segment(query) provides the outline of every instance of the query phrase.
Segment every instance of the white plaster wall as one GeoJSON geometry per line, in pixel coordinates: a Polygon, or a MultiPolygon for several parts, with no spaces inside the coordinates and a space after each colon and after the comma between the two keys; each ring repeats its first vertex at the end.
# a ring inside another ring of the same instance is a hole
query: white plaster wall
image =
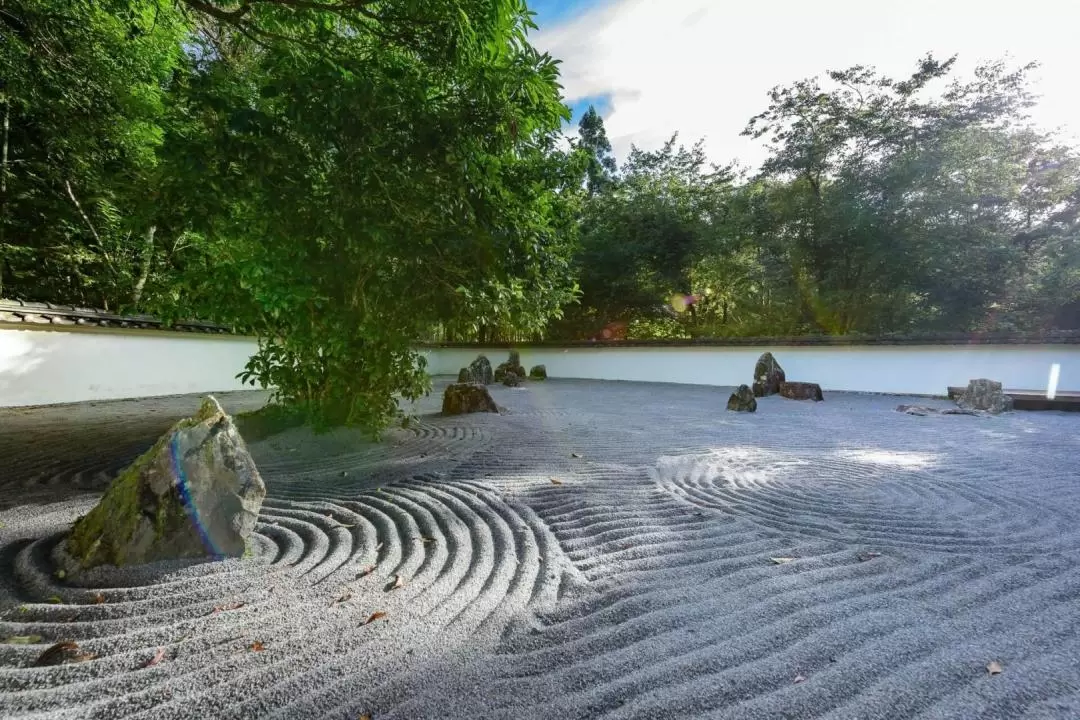
{"type": "MultiPolygon", "coordinates": [[[[545,364],[549,377],[644,381],[729,386],[752,382],[753,365],[760,353],[771,349],[784,369],[788,379],[816,382],[825,390],[930,395],[944,395],[948,386],[964,386],[972,378],[984,377],[1001,381],[1008,389],[1046,389],[1051,364],[1060,364],[1059,390],[1080,390],[1080,345],[974,345],[952,346],[930,345],[925,346],[735,347],[521,348],[522,364],[527,368],[537,364],[545,364]]],[[[495,365],[507,358],[507,350],[442,348],[427,350],[429,373],[455,375],[482,351],[495,365]]]]}
{"type": "MultiPolygon", "coordinates": [[[[1080,345],[988,345],[932,346],[732,347],[522,348],[523,365],[545,364],[550,377],[661,382],[732,386],[751,381],[753,364],[762,351],[773,350],[791,380],[817,381],[823,389],[908,394],[943,395],[949,385],[965,385],[970,378],[985,377],[1000,380],[1010,389],[1046,389],[1051,364],[1060,364],[1059,390],[1080,390],[1080,345]]],[[[0,326],[0,407],[224,391],[246,389],[236,377],[258,346],[253,338],[139,331],[37,330],[0,326]]],[[[483,351],[495,365],[507,358],[506,349],[445,349],[425,349],[429,373],[453,375],[483,351]]]]}
{"type": "Polygon", "coordinates": [[[59,403],[248,389],[236,377],[258,347],[253,338],[174,333],[36,330],[0,327],[0,407],[59,403]]]}

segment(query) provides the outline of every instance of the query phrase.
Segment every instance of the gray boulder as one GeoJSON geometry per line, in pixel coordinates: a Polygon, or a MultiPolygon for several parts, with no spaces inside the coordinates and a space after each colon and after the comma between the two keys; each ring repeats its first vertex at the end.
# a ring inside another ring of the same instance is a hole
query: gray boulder
{"type": "Polygon", "coordinates": [[[502,379],[502,384],[509,387],[516,387],[521,385],[523,380],[522,377],[512,372],[507,372],[502,379]]]}
{"type": "Polygon", "coordinates": [[[484,355],[480,355],[470,364],[469,369],[471,376],[471,381],[487,385],[494,382],[492,367],[490,362],[484,355]]]}
{"type": "Polygon", "coordinates": [[[489,412],[498,413],[498,409],[494,401],[491,397],[485,385],[474,383],[470,384],[453,384],[448,386],[444,393],[442,411],[446,415],[454,415],[477,412],[489,412]]]}
{"type": "Polygon", "coordinates": [[[777,394],[780,390],[780,386],[786,379],[784,371],[770,351],[764,353],[760,356],[755,365],[753,387],[753,394],[758,397],[762,397],[777,394]]]}
{"type": "Polygon", "coordinates": [[[147,451],[114,480],[97,506],[85,516],[76,521],[66,542],[67,555],[83,569],[110,563],[119,566],[182,558],[242,556],[246,538],[253,530],[267,489],[234,423],[212,396],[206,398],[196,415],[178,422],[147,451]]]}
{"type": "Polygon", "coordinates": [[[779,393],[784,398],[799,400],[806,400],[823,401],[823,396],[822,391],[819,385],[815,383],[803,382],[784,382],[780,384],[779,393]]]}
{"type": "Polygon", "coordinates": [[[903,404],[897,406],[896,411],[915,416],[944,415],[979,415],[976,411],[959,408],[939,408],[927,406],[913,405],[907,405],[903,404]]]}
{"type": "Polygon", "coordinates": [[[473,382],[473,377],[471,372],[469,368],[460,368],[457,383],[468,383],[473,382]]]}
{"type": "Polygon", "coordinates": [[[515,365],[510,362],[504,362],[495,368],[494,373],[494,381],[497,383],[505,382],[506,376],[511,374],[517,376],[519,380],[524,379],[526,374],[524,368],[519,365],[515,365]]]}
{"type": "Polygon", "coordinates": [[[1003,392],[1002,383],[983,378],[970,380],[964,392],[956,402],[961,409],[986,412],[992,414],[999,414],[1013,409],[1013,399],[1003,392]]]}
{"type": "Polygon", "coordinates": [[[531,367],[529,374],[529,378],[532,380],[547,380],[546,366],[542,364],[531,367]]]}
{"type": "Polygon", "coordinates": [[[727,410],[741,412],[755,412],[757,408],[757,403],[752,389],[748,386],[744,384],[738,387],[735,393],[731,394],[727,403],[727,410]]]}

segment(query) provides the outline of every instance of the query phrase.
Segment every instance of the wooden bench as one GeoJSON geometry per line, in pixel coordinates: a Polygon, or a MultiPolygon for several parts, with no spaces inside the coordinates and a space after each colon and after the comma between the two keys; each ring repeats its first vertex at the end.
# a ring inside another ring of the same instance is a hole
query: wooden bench
{"type": "MultiPolygon", "coordinates": [[[[1013,398],[1014,408],[1024,410],[1055,410],[1080,411],[1080,391],[1057,391],[1053,399],[1047,398],[1045,391],[1036,390],[1004,389],[1005,394],[1013,398]]],[[[948,399],[957,399],[967,389],[963,387],[948,386],[948,399]]]]}

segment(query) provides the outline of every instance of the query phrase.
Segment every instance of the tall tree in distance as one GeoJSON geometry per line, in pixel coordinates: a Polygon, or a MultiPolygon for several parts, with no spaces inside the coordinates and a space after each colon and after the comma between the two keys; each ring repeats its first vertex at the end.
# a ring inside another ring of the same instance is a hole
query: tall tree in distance
{"type": "Polygon", "coordinates": [[[591,104],[579,121],[579,140],[577,146],[589,153],[589,161],[587,169],[587,188],[590,195],[594,195],[609,187],[613,182],[617,167],[611,144],[608,139],[602,118],[591,104]]]}

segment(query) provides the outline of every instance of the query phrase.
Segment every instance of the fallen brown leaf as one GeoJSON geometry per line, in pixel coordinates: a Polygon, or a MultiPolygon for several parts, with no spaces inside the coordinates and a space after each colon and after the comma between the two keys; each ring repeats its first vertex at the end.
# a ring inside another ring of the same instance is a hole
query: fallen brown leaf
{"type": "Polygon", "coordinates": [[[215,606],[211,612],[213,614],[235,610],[243,607],[247,604],[242,601],[236,601],[220,606],[215,606]]]}
{"type": "Polygon", "coordinates": [[[858,554],[857,557],[860,562],[868,561],[881,556],[881,553],[877,552],[864,552],[858,554]]]}
{"type": "Polygon", "coordinates": [[[386,613],[382,611],[376,611],[369,616],[362,624],[363,625],[371,624],[377,620],[381,619],[386,617],[386,613]]]}
{"type": "Polygon", "coordinates": [[[376,569],[376,565],[368,565],[361,569],[360,573],[357,576],[357,578],[361,578],[366,576],[372,573],[376,569]]]}
{"type": "Polygon", "coordinates": [[[165,648],[158,648],[154,656],[148,661],[143,665],[143,668],[148,668],[156,665],[160,663],[165,659],[166,653],[165,648]]]}
{"type": "Polygon", "coordinates": [[[372,718],[371,714],[365,713],[364,714],[358,715],[357,720],[372,720],[372,718]]]}
{"type": "Polygon", "coordinates": [[[352,597],[352,593],[350,591],[346,590],[342,595],[337,598],[331,603],[331,607],[335,606],[341,603],[348,601],[352,597]]]}
{"type": "Polygon", "coordinates": [[[796,684],[804,682],[807,679],[802,675],[800,674],[795,677],[793,682],[796,684]]]}
{"type": "Polygon", "coordinates": [[[995,660],[990,662],[986,667],[986,669],[989,675],[994,675],[1002,673],[1004,669],[1000,662],[995,660]]]}
{"type": "Polygon", "coordinates": [[[91,652],[82,651],[76,643],[71,641],[64,641],[55,644],[43,652],[34,663],[38,666],[49,666],[83,662],[95,659],[97,655],[91,652]]]}
{"type": "Polygon", "coordinates": [[[770,561],[774,564],[780,565],[785,564],[792,562],[795,559],[791,557],[769,557],[770,561]]]}
{"type": "Polygon", "coordinates": [[[105,596],[101,593],[97,593],[94,597],[94,604],[105,604],[105,596]]]}
{"type": "Polygon", "coordinates": [[[436,538],[427,536],[423,536],[419,538],[422,543],[426,545],[431,544],[436,542],[436,538]]]}
{"type": "Polygon", "coordinates": [[[260,652],[265,650],[264,642],[258,641],[254,641],[249,647],[250,650],[256,652],[260,652]]]}
{"type": "Polygon", "coordinates": [[[563,483],[560,479],[556,478],[552,477],[554,478],[551,478],[551,483],[555,485],[563,485],[563,483]]]}

